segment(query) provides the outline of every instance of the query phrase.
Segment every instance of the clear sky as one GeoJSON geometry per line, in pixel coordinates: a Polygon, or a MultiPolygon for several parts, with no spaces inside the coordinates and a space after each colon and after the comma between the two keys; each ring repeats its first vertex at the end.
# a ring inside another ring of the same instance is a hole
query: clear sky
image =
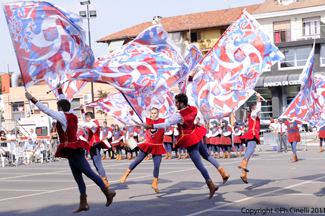
{"type": "MultiPolygon", "coordinates": [[[[90,20],[91,38],[91,45],[96,57],[102,56],[107,54],[107,43],[97,43],[96,40],[108,35],[133,26],[143,22],[151,21],[153,17],[157,15],[164,17],[166,17],[200,12],[224,9],[228,8],[227,0],[155,0],[91,0],[90,10],[97,10],[97,18],[90,20]]],[[[3,10],[0,10],[0,72],[8,73],[8,63],[10,68],[10,72],[18,72],[18,66],[12,43],[6,22],[3,10]]],[[[60,6],[72,12],[79,14],[79,11],[86,10],[86,6],[81,6],[80,1],[72,0],[52,0],[49,2],[60,6]]],[[[248,5],[256,4],[264,2],[264,0],[230,0],[230,7],[238,7],[248,5]]],[[[87,24],[87,20],[84,20],[84,29],[88,32],[87,24]]],[[[14,1],[0,0],[3,4],[14,1]]]]}

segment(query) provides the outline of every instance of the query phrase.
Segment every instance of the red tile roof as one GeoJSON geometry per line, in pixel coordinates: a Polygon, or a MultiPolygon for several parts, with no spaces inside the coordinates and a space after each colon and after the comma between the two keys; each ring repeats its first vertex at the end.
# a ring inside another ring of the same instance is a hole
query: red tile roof
{"type": "Polygon", "coordinates": [[[281,11],[297,9],[311,7],[325,5],[325,0],[310,0],[295,2],[293,2],[287,5],[282,4],[278,4],[277,0],[265,0],[257,10],[255,10],[253,14],[258,14],[274,12],[281,11]]]}
{"type": "MultiPolygon", "coordinates": [[[[161,20],[161,24],[165,27],[163,28],[168,32],[172,32],[188,30],[190,25],[190,29],[198,29],[215,27],[219,26],[230,25],[239,15],[245,8],[248,13],[252,14],[261,4],[252,5],[241,7],[233,8],[221,10],[212,11],[183,15],[170,17],[166,17],[161,20]]],[[[135,37],[139,34],[145,29],[152,25],[151,21],[136,25],[118,32],[111,34],[96,41],[99,42],[104,42],[126,38],[135,37]]]]}

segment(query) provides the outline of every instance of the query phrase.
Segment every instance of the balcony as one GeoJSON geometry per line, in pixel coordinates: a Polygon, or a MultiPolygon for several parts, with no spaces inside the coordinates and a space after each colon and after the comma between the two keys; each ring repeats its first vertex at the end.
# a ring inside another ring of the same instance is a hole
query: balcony
{"type": "Polygon", "coordinates": [[[216,43],[219,39],[202,39],[198,42],[194,42],[190,44],[192,45],[196,45],[194,46],[198,47],[201,52],[208,52],[216,43]]]}
{"type": "Polygon", "coordinates": [[[306,28],[302,28],[290,29],[274,31],[272,32],[268,32],[270,38],[274,37],[273,38],[274,43],[278,43],[296,41],[306,40],[313,39],[325,38],[325,25],[320,25],[312,28],[310,27],[306,28]]]}

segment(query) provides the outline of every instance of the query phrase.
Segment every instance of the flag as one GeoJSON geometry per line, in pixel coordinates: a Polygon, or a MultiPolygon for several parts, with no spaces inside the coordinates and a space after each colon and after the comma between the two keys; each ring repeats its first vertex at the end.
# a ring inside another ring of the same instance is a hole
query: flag
{"type": "Polygon", "coordinates": [[[87,82],[86,81],[68,80],[74,75],[72,74],[67,74],[59,77],[51,78],[47,78],[46,81],[49,87],[55,90],[52,90],[58,100],[59,95],[58,91],[55,87],[57,86],[59,82],[63,83],[62,85],[62,89],[63,93],[67,99],[68,100],[71,102],[76,94],[78,94],[87,84],[87,82]]]}
{"type": "Polygon", "coordinates": [[[158,99],[158,101],[153,104],[153,107],[157,108],[159,111],[159,117],[162,118],[168,118],[176,112],[176,107],[174,101],[174,94],[170,91],[158,99]]]}
{"type": "Polygon", "coordinates": [[[94,107],[110,115],[125,125],[134,123],[128,115],[128,109],[129,105],[121,93],[115,93],[102,98],[96,101],[91,102],[84,105],[87,106],[94,107]]]}
{"type": "MultiPolygon", "coordinates": [[[[194,45],[189,45],[186,41],[186,49],[183,55],[184,59],[188,66],[190,71],[194,69],[199,62],[203,59],[203,55],[198,48],[194,45]]],[[[186,93],[187,83],[187,77],[186,77],[178,84],[179,89],[182,93],[186,93]]]]}
{"type": "Polygon", "coordinates": [[[204,119],[208,119],[215,118],[220,119],[231,115],[253,95],[255,86],[258,78],[261,74],[263,69],[271,66],[285,57],[283,55],[273,43],[268,36],[262,29],[259,23],[247,12],[243,11],[234,23],[232,23],[222,36],[201,61],[197,67],[198,73],[194,76],[192,94],[197,106],[202,112],[204,119]]]}
{"type": "Polygon", "coordinates": [[[322,108],[320,101],[324,102],[324,98],[320,99],[318,95],[321,94],[322,96],[322,88],[324,88],[324,81],[322,76],[318,75],[315,78],[314,65],[314,45],[313,48],[308,59],[301,75],[300,76],[299,80],[301,84],[301,89],[297,95],[286,109],[281,115],[280,118],[289,118],[296,119],[307,122],[310,122],[313,126],[317,124],[317,122],[321,120],[321,116],[322,108]],[[318,94],[317,90],[318,88],[319,93],[318,94]]]}
{"type": "Polygon", "coordinates": [[[178,49],[176,45],[161,25],[156,25],[146,29],[133,40],[96,62],[94,71],[77,73],[73,78],[75,79],[95,82],[108,83],[123,93],[136,112],[143,118],[146,117],[147,111],[150,107],[172,88],[184,79],[188,75],[189,70],[184,59],[177,51],[178,49]]]}
{"type": "Polygon", "coordinates": [[[15,50],[23,81],[26,88],[50,77],[55,78],[55,77],[75,72],[88,71],[93,69],[94,58],[92,50],[85,44],[86,35],[82,27],[82,18],[59,7],[47,2],[37,1],[22,1],[4,4],[4,10],[13,44],[15,50]]]}

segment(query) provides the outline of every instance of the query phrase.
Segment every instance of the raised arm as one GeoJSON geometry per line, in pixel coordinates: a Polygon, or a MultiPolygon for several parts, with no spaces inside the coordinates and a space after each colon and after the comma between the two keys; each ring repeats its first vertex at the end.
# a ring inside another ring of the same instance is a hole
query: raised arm
{"type": "Polygon", "coordinates": [[[260,94],[256,92],[257,100],[256,108],[255,110],[251,112],[251,116],[255,121],[256,119],[259,114],[261,110],[261,99],[260,94]]]}
{"type": "Polygon", "coordinates": [[[183,120],[180,114],[178,113],[176,113],[174,114],[163,123],[156,124],[155,123],[152,127],[153,128],[150,128],[151,126],[147,125],[149,126],[148,128],[149,129],[155,128],[153,129],[163,129],[168,130],[168,129],[171,125],[182,124],[183,124],[183,120]]]}

